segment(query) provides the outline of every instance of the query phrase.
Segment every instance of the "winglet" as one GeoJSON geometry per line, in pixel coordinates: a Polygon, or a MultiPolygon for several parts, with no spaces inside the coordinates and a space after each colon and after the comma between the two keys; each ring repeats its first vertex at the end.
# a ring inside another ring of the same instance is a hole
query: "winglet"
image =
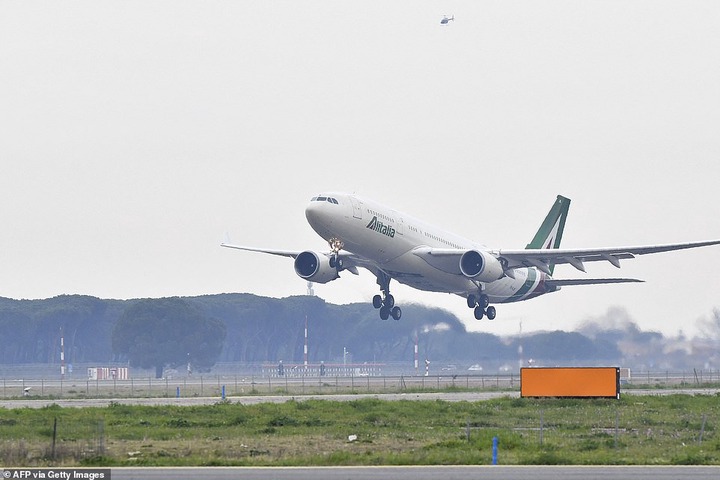
{"type": "MultiPolygon", "coordinates": [[[[547,215],[533,239],[526,247],[526,249],[555,249],[559,248],[571,200],[558,194],[556,201],[547,215]]],[[[549,270],[552,274],[554,268],[554,264],[549,264],[549,270]]]]}

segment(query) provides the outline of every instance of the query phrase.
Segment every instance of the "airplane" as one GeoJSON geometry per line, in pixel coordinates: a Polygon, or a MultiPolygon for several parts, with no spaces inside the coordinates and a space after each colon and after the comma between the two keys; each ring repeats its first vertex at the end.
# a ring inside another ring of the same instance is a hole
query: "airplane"
{"type": "Polygon", "coordinates": [[[445,15],[441,21],[440,24],[443,25],[448,25],[449,21],[454,21],[454,15],[450,17],[449,17],[445,15]]]}
{"type": "Polygon", "coordinates": [[[372,200],[348,193],[327,193],[313,197],[305,210],[306,219],[315,232],[329,243],[329,252],[282,250],[235,245],[225,242],[220,246],[293,258],[295,273],[306,281],[324,284],[338,279],[343,271],[358,275],[358,268],[365,268],[375,276],[382,294],[374,296],[373,303],[382,320],[402,318],[402,311],[389,291],[391,280],[425,291],[452,293],[465,298],[476,319],[495,319],[497,312],[493,305],[527,300],[556,291],[565,286],[643,282],[633,278],[588,278],[557,279],[552,276],[556,265],[568,264],[585,274],[585,263],[603,261],[620,269],[620,261],[642,255],[720,244],[720,240],[700,241],[660,245],[571,249],[560,248],[571,199],[559,195],[533,238],[524,249],[491,249],[481,244],[427,223],[372,200]]]}

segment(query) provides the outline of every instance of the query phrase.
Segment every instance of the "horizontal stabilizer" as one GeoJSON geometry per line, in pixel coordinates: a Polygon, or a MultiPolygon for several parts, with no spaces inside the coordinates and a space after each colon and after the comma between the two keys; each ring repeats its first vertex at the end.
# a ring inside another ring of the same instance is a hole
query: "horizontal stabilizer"
{"type": "Polygon", "coordinates": [[[556,287],[564,286],[587,285],[605,284],[626,283],[643,283],[644,281],[639,279],[625,278],[601,278],[599,279],[549,279],[545,281],[545,284],[549,286],[558,286],[556,287]]]}

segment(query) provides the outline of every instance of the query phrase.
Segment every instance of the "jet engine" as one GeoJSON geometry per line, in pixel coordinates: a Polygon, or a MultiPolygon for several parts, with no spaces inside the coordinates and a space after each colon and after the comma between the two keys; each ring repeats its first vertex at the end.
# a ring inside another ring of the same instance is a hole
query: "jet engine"
{"type": "Polygon", "coordinates": [[[304,251],[297,256],[294,262],[295,273],[302,278],[309,281],[323,284],[339,278],[338,270],[330,265],[330,258],[323,254],[311,251],[304,251]]]}
{"type": "Polygon", "coordinates": [[[461,273],[467,277],[478,280],[482,282],[491,282],[499,279],[504,275],[504,270],[499,260],[494,256],[487,252],[475,250],[469,250],[462,255],[460,259],[459,266],[461,273]]]}

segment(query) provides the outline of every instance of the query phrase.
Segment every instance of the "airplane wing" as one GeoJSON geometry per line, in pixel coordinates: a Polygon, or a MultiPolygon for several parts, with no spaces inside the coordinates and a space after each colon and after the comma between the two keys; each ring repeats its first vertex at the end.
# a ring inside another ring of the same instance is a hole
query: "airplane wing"
{"type": "MultiPolygon", "coordinates": [[[[374,272],[373,268],[377,268],[374,263],[356,255],[341,250],[337,255],[344,261],[344,270],[348,270],[355,275],[358,275],[357,267],[363,267],[374,272]]],[[[256,252],[292,258],[294,259],[304,251],[274,249],[236,245],[225,243],[221,243],[221,247],[231,248],[245,251],[256,252]]],[[[330,256],[330,252],[318,252],[323,255],[330,256]]]]}
{"type": "Polygon", "coordinates": [[[296,258],[303,251],[283,250],[271,249],[255,247],[242,246],[238,245],[234,245],[226,243],[221,243],[222,247],[230,248],[248,251],[257,252],[275,255],[287,257],[296,258]]]}
{"type": "MultiPolygon", "coordinates": [[[[488,252],[497,257],[504,265],[506,272],[515,268],[535,267],[550,275],[552,265],[565,264],[570,264],[580,271],[585,272],[585,262],[606,261],[619,268],[620,260],[634,258],[639,255],[665,252],[720,244],[720,240],[707,241],[645,246],[619,247],[587,249],[533,249],[511,250],[492,250],[488,252]]],[[[424,246],[415,248],[412,253],[421,258],[434,267],[448,273],[460,275],[459,263],[460,257],[468,250],[460,249],[436,248],[424,246]]],[[[574,280],[566,285],[631,282],[640,281],[635,279],[589,279],[587,280],[574,280]]]]}
{"type": "Polygon", "coordinates": [[[436,248],[425,246],[421,246],[412,250],[413,254],[421,258],[430,265],[440,270],[451,274],[462,275],[459,266],[460,257],[468,250],[464,249],[456,249],[436,248]]]}
{"type": "Polygon", "coordinates": [[[705,241],[658,245],[585,249],[534,249],[512,250],[500,250],[494,253],[505,265],[506,269],[529,267],[535,267],[549,274],[551,270],[551,265],[570,264],[578,270],[585,272],[584,262],[606,261],[619,268],[621,259],[628,259],[641,255],[687,249],[720,244],[720,240],[705,241]]]}

